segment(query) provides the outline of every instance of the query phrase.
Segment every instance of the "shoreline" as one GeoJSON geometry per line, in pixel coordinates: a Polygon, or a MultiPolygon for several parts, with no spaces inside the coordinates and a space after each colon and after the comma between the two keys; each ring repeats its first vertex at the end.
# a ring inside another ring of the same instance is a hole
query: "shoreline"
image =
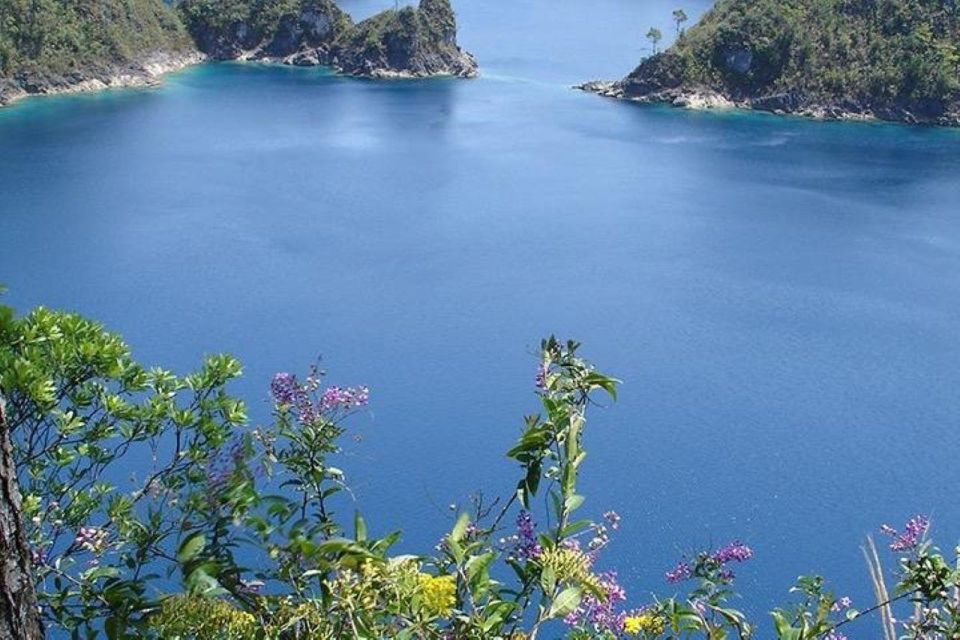
{"type": "Polygon", "coordinates": [[[449,69],[433,72],[423,72],[382,68],[376,68],[368,72],[357,73],[349,71],[335,61],[325,62],[316,57],[306,58],[299,53],[283,57],[261,55],[255,51],[249,51],[234,59],[230,60],[209,59],[208,62],[275,65],[288,67],[305,68],[312,68],[321,67],[329,69],[336,75],[348,78],[372,80],[406,80],[429,79],[433,78],[472,79],[479,77],[479,68],[474,57],[467,52],[463,52],[463,65],[464,71],[459,72],[449,69]]]}
{"type": "Polygon", "coordinates": [[[161,86],[164,76],[207,61],[207,56],[195,50],[183,52],[173,52],[159,51],[148,54],[139,60],[127,64],[90,72],[77,71],[68,76],[25,78],[20,80],[12,79],[0,80],[0,108],[13,105],[29,98],[88,93],[117,89],[134,88],[147,88],[161,86]]]}
{"type": "Polygon", "coordinates": [[[792,116],[825,122],[829,121],[844,122],[883,122],[907,125],[952,128],[960,128],[960,113],[938,119],[922,118],[903,108],[890,107],[881,112],[867,107],[855,110],[846,105],[797,100],[786,94],[746,100],[734,100],[712,89],[692,89],[674,88],[651,91],[645,94],[631,95],[626,92],[619,81],[590,81],[574,86],[575,89],[613,99],[644,104],[657,104],[698,111],[715,110],[737,110],[759,112],[780,116],[792,116]]]}
{"type": "Polygon", "coordinates": [[[330,69],[334,74],[355,79],[394,81],[439,78],[456,78],[473,79],[480,75],[474,59],[468,54],[464,54],[474,65],[468,73],[445,72],[423,73],[403,70],[377,69],[369,73],[351,73],[336,64],[299,63],[290,56],[285,58],[250,55],[243,56],[233,61],[222,61],[214,59],[198,51],[176,53],[166,52],[153,52],[139,61],[111,69],[88,72],[79,71],[67,76],[48,78],[30,78],[22,80],[0,78],[0,109],[17,104],[29,98],[60,96],[122,89],[153,88],[161,86],[165,76],[198,65],[216,62],[231,62],[303,68],[322,67],[330,69]]]}

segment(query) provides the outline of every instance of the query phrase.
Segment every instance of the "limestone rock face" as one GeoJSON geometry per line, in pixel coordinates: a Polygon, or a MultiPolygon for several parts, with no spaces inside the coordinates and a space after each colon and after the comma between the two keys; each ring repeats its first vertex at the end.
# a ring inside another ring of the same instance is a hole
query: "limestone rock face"
{"type": "Polygon", "coordinates": [[[65,74],[35,73],[20,73],[8,78],[0,77],[0,106],[5,106],[28,96],[91,92],[115,88],[148,87],[159,85],[163,75],[201,62],[206,58],[201,52],[185,50],[177,52],[159,51],[146,53],[137,59],[123,62],[88,65],[65,74]]]}
{"type": "Polygon", "coordinates": [[[269,5],[257,2],[236,2],[229,11],[217,0],[185,0],[179,6],[180,13],[199,49],[212,58],[218,60],[253,59],[287,61],[306,52],[319,50],[326,54],[339,37],[353,28],[352,19],[331,0],[299,0],[289,9],[278,15],[269,10],[269,5]]]}
{"type": "Polygon", "coordinates": [[[471,77],[477,75],[477,64],[473,57],[458,46],[456,36],[456,22],[449,0],[421,0],[418,8],[407,7],[396,11],[387,11],[360,22],[352,34],[338,45],[335,66],[347,75],[375,77],[421,77],[441,75],[471,77]]]}
{"type": "Polygon", "coordinates": [[[328,65],[347,75],[382,78],[391,77],[422,77],[443,75],[469,77],[476,75],[478,68],[473,57],[458,46],[456,18],[449,0],[422,0],[417,8],[408,7],[383,12],[356,24],[331,0],[300,0],[295,9],[280,16],[266,15],[259,2],[240,3],[239,11],[225,14],[217,6],[217,0],[185,0],[180,6],[181,13],[200,50],[217,60],[267,60],[302,66],[328,65]]]}

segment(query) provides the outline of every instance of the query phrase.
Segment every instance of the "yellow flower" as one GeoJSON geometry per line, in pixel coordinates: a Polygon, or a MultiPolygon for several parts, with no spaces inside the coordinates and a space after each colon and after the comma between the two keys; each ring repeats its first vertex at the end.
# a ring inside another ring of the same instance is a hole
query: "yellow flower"
{"type": "Polygon", "coordinates": [[[257,619],[250,613],[240,610],[221,600],[196,596],[176,596],[164,600],[159,612],[148,620],[148,624],[164,638],[186,636],[202,640],[253,640],[256,636],[259,626],[257,619]]]}
{"type": "Polygon", "coordinates": [[[665,626],[663,618],[661,616],[649,613],[643,613],[629,616],[624,620],[624,629],[629,635],[638,636],[642,633],[647,634],[652,637],[657,637],[663,633],[665,626]]]}
{"type": "Polygon", "coordinates": [[[435,617],[444,617],[450,615],[456,603],[456,584],[455,577],[450,575],[436,576],[420,573],[419,582],[423,606],[428,614],[435,617]]]}
{"type": "Polygon", "coordinates": [[[591,571],[591,560],[579,549],[563,547],[546,548],[539,559],[544,569],[551,569],[559,582],[563,583],[572,584],[584,587],[600,598],[605,592],[604,588],[598,577],[591,571]]]}

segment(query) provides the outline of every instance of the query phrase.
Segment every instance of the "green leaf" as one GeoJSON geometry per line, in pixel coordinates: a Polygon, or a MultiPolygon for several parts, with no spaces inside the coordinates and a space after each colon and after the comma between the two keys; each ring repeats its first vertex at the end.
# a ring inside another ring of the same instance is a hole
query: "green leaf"
{"type": "Polygon", "coordinates": [[[544,567],[540,576],[540,585],[544,593],[549,596],[553,593],[556,587],[556,577],[555,572],[552,567],[544,567]]]}
{"type": "Polygon", "coordinates": [[[585,498],[584,496],[575,494],[567,497],[564,502],[564,506],[568,514],[573,512],[583,505],[585,498]]]}
{"type": "Polygon", "coordinates": [[[575,610],[580,604],[582,597],[582,590],[578,587],[569,587],[565,589],[554,599],[548,612],[547,618],[558,618],[563,617],[575,610]]]}
{"type": "Polygon", "coordinates": [[[460,543],[463,539],[470,521],[469,513],[462,513],[459,517],[452,531],[449,536],[450,540],[455,543],[460,543]]]}
{"type": "Polygon", "coordinates": [[[354,520],[355,528],[355,538],[357,542],[363,542],[367,540],[367,527],[365,522],[359,511],[356,511],[354,520]]]}
{"type": "Polygon", "coordinates": [[[195,532],[186,538],[181,544],[177,553],[177,560],[181,563],[187,563],[194,559],[206,547],[206,540],[203,532],[195,532]]]}

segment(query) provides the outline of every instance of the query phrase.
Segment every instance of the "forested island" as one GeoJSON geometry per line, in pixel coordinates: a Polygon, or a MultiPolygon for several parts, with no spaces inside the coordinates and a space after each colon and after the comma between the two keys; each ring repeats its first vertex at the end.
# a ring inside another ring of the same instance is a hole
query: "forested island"
{"type": "Polygon", "coordinates": [[[671,47],[644,60],[631,74],[616,82],[589,82],[580,88],[612,97],[693,107],[737,107],[834,119],[869,118],[904,122],[949,125],[960,125],[960,9],[954,1],[940,0],[722,0],[696,25],[680,35],[671,47]]]}
{"type": "Polygon", "coordinates": [[[331,0],[185,0],[173,8],[160,0],[95,0],[83,3],[4,0],[0,2],[0,106],[28,95],[86,91],[118,86],[154,85],[162,74],[208,59],[250,59],[301,65],[327,65],[346,75],[373,77],[475,76],[478,70],[474,58],[456,44],[456,19],[449,0],[423,0],[418,8],[408,7],[388,10],[357,24],[331,0]]]}

